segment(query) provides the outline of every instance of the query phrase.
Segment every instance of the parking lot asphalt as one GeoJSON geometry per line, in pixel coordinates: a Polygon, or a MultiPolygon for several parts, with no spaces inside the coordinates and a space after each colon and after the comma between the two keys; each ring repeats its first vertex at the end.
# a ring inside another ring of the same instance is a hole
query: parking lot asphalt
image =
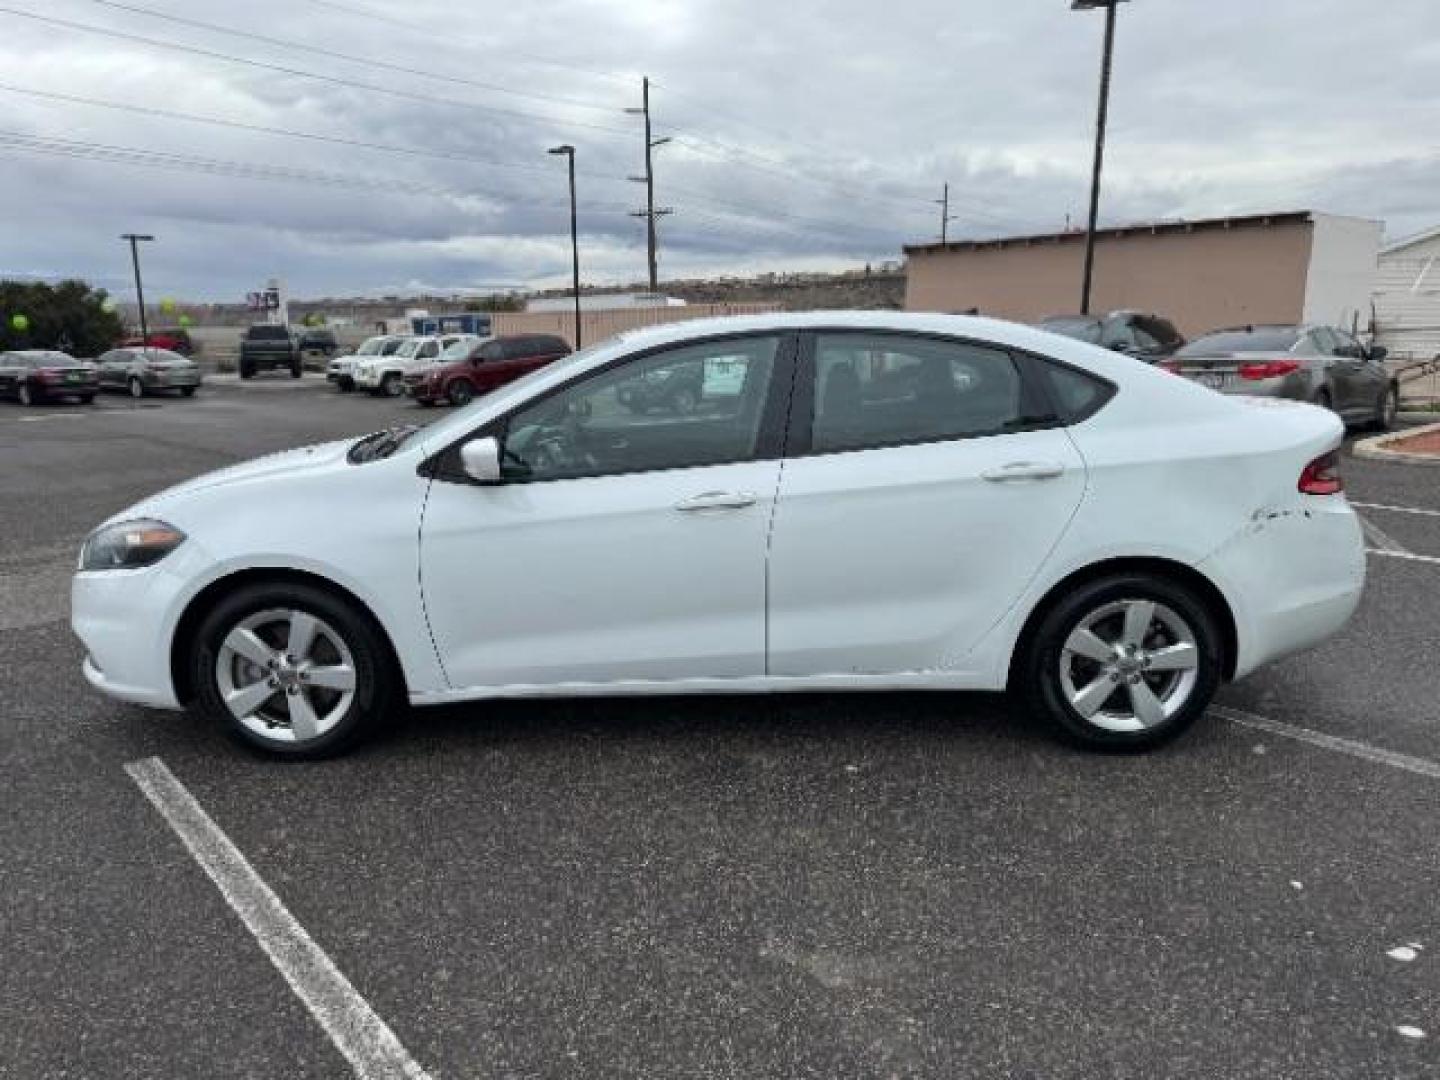
{"type": "Polygon", "coordinates": [[[1440,470],[1350,459],[1347,486],[1373,532],[1368,591],[1358,616],[1338,639],[1223,690],[1218,712],[1171,749],[1141,757],[1091,756],[1060,747],[1002,700],[982,695],[846,695],[498,703],[416,712],[346,759],[315,764],[272,764],[189,718],[116,705],[89,691],[79,673],[81,653],[63,619],[77,543],[101,518],[169,483],[248,457],[430,415],[409,404],[339,394],[313,379],[208,387],[192,401],[103,398],[95,408],[0,409],[0,487],[8,540],[0,549],[0,751],[6,806],[0,818],[0,1076],[346,1077],[355,1071],[124,768],[131,761],[160,757],[426,1072],[433,1077],[1424,1077],[1440,1071],[1440,765],[1440,715],[1433,666],[1440,639],[1440,561],[1440,532],[1440,499],[1440,470]]]}

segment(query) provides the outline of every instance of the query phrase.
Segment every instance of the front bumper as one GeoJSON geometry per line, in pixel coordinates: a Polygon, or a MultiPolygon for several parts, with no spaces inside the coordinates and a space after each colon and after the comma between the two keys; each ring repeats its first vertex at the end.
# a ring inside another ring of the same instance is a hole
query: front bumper
{"type": "Polygon", "coordinates": [[[190,597],[188,591],[214,560],[191,538],[165,559],[150,567],[131,570],[77,572],[72,580],[71,627],[87,651],[83,673],[92,686],[117,699],[154,708],[182,709],[176,693],[170,666],[171,644],[178,619],[190,597]]]}

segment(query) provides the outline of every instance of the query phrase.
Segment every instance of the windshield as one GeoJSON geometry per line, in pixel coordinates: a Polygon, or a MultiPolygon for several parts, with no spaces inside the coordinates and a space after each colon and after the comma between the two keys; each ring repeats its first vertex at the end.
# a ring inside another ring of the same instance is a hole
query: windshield
{"type": "Polygon", "coordinates": [[[1086,317],[1055,317],[1042,321],[1040,328],[1047,331],[1098,345],[1101,340],[1101,325],[1100,320],[1086,317]]]}
{"type": "Polygon", "coordinates": [[[381,350],[386,343],[388,339],[384,337],[373,337],[362,343],[356,351],[355,355],[362,356],[371,356],[380,354],[381,350]]]}
{"type": "Polygon", "coordinates": [[[1220,331],[1201,337],[1182,348],[1175,355],[1179,357],[1196,356],[1209,356],[1236,353],[1263,352],[1288,352],[1296,345],[1300,337],[1300,329],[1292,326],[1272,326],[1244,328],[1220,331]]]}

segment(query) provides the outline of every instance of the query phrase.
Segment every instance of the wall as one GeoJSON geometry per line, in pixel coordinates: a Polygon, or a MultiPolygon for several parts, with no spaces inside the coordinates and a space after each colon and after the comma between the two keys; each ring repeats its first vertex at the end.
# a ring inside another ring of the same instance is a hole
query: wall
{"type": "MultiPolygon", "coordinates": [[[[748,303],[744,304],[697,304],[680,307],[619,309],[602,311],[582,311],[582,336],[584,345],[594,344],[624,331],[641,327],[710,317],[764,313],[781,310],[778,304],[748,303]]],[[[529,333],[557,334],[573,344],[574,310],[566,312],[530,312],[494,313],[492,326],[493,332],[498,335],[529,333]]]]}
{"type": "MultiPolygon", "coordinates": [[[[1276,224],[1197,229],[1192,232],[1140,232],[1098,238],[1092,310],[1143,309],[1169,317],[1188,338],[1222,326],[1300,320],[1304,310],[1312,225],[1301,221],[1276,224]]],[[[974,250],[910,253],[906,309],[956,312],[978,307],[982,313],[1025,322],[1078,311],[1083,271],[1084,234],[1076,233],[1057,239],[974,250]]]]}
{"type": "Polygon", "coordinates": [[[1376,287],[1373,299],[1377,341],[1389,348],[1396,359],[1427,359],[1440,355],[1440,236],[1379,257],[1376,287]]]}
{"type": "Polygon", "coordinates": [[[1377,281],[1377,260],[1384,226],[1378,221],[1321,214],[1315,214],[1303,317],[1304,321],[1364,330],[1370,321],[1372,295],[1377,281]]]}

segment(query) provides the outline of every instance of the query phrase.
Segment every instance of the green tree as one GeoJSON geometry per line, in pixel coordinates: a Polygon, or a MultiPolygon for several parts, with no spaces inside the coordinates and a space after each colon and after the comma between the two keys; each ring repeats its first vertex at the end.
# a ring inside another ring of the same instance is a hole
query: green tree
{"type": "Polygon", "coordinates": [[[524,300],[518,296],[512,295],[493,295],[481,298],[467,300],[464,304],[464,311],[473,313],[482,312],[512,312],[524,310],[524,300]]]}
{"type": "Polygon", "coordinates": [[[72,356],[94,357],[109,349],[124,335],[125,327],[117,313],[104,310],[107,293],[78,280],[67,280],[55,284],[0,280],[0,350],[28,348],[55,348],[66,346],[72,356]],[[24,331],[15,331],[11,319],[16,315],[24,315],[29,325],[24,331]]]}

